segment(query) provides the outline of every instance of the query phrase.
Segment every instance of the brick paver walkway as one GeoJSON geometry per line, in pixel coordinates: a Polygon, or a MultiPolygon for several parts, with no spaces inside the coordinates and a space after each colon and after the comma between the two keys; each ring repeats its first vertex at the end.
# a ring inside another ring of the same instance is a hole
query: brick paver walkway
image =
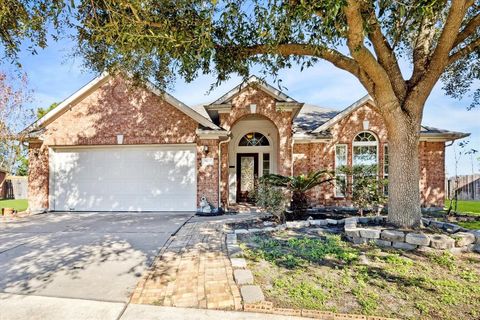
{"type": "Polygon", "coordinates": [[[182,227],[175,236],[170,239],[163,251],[155,260],[152,267],[145,277],[138,284],[132,296],[131,303],[163,305],[167,306],[215,309],[236,310],[242,309],[240,292],[233,278],[233,271],[227,254],[222,222],[206,222],[199,219],[194,219],[182,227]]]}

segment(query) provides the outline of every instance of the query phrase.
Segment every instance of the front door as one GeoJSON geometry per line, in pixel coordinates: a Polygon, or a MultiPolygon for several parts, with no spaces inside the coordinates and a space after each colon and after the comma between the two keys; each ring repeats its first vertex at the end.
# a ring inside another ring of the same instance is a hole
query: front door
{"type": "Polygon", "coordinates": [[[241,153],[237,155],[237,202],[252,202],[255,189],[256,182],[258,177],[258,153],[241,153]]]}

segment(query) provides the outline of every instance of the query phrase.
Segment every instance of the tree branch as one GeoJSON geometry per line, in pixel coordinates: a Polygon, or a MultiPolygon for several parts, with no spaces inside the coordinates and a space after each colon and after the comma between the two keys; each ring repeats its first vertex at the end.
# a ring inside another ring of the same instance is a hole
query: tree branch
{"type": "Polygon", "coordinates": [[[469,44],[455,52],[449,56],[447,65],[449,65],[462,58],[468,55],[474,51],[480,48],[480,38],[477,38],[477,39],[469,43],[469,44]]]}
{"type": "Polygon", "coordinates": [[[423,19],[416,38],[415,43],[413,50],[413,70],[411,78],[409,81],[410,84],[416,84],[418,80],[422,78],[426,71],[427,64],[429,56],[429,53],[435,33],[435,25],[426,15],[423,19]]]}
{"type": "Polygon", "coordinates": [[[423,77],[421,77],[411,90],[408,99],[413,102],[408,104],[409,108],[412,108],[411,112],[415,114],[419,113],[431,91],[448,64],[449,58],[449,54],[452,49],[465,14],[472,1],[467,2],[464,0],[452,0],[444,26],[436,46],[426,67],[426,71],[423,77]]]}
{"type": "Polygon", "coordinates": [[[475,33],[476,31],[480,26],[480,14],[478,14],[469,21],[465,26],[462,31],[458,34],[456,39],[452,47],[456,47],[466,39],[475,33]]]}
{"type": "Polygon", "coordinates": [[[388,41],[383,34],[378,20],[373,7],[370,10],[370,25],[373,29],[368,36],[373,45],[378,61],[388,75],[391,80],[395,85],[393,87],[397,96],[401,99],[405,97],[407,88],[400,69],[397,59],[393,50],[388,41]]]}
{"type": "Polygon", "coordinates": [[[278,54],[284,56],[296,55],[301,56],[308,56],[317,57],[328,61],[340,68],[351,73],[355,76],[359,76],[359,68],[355,60],[343,54],[336,50],[319,46],[304,44],[299,44],[294,43],[290,44],[282,44],[274,46],[264,45],[265,44],[256,45],[244,48],[237,48],[248,55],[267,54],[278,54]]]}
{"type": "Polygon", "coordinates": [[[370,91],[382,105],[389,106],[394,105],[391,97],[395,95],[397,103],[399,97],[397,97],[393,88],[392,83],[386,71],[379,63],[370,51],[364,46],[363,24],[363,20],[360,9],[360,5],[357,0],[348,0],[344,10],[347,20],[348,29],[347,34],[347,43],[350,53],[359,66],[365,73],[368,78],[373,82],[373,88],[375,92],[370,91]]]}
{"type": "MultiPolygon", "coordinates": [[[[436,46],[429,64],[425,79],[427,82],[436,81],[443,71],[448,61],[449,54],[452,49],[466,11],[469,5],[465,0],[452,0],[450,9],[442,32],[436,46]]],[[[434,83],[430,85],[433,87],[434,83]]]]}

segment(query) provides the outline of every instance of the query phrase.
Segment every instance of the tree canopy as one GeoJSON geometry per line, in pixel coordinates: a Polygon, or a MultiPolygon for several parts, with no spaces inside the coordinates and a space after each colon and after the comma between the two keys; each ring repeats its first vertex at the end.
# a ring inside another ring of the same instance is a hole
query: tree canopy
{"type": "Polygon", "coordinates": [[[215,74],[218,84],[234,73],[247,77],[253,67],[260,67],[264,74],[276,76],[281,69],[301,64],[303,68],[314,65],[320,58],[356,76],[375,101],[375,109],[383,118],[388,131],[391,156],[391,171],[389,177],[389,220],[397,225],[411,226],[420,224],[418,147],[420,128],[425,103],[435,85],[441,80],[446,94],[459,99],[471,93],[471,108],[480,103],[480,0],[213,0],[209,1],[201,0],[83,0],[67,2],[60,0],[5,0],[0,7],[0,40],[8,57],[15,61],[23,41],[28,40],[34,46],[45,47],[49,28],[56,30],[55,37],[65,28],[76,30],[74,37],[78,43],[76,54],[83,58],[87,67],[97,71],[124,71],[138,80],[150,80],[161,89],[165,89],[177,75],[190,82],[201,73],[215,74]],[[400,68],[405,61],[411,69],[400,68]]]}

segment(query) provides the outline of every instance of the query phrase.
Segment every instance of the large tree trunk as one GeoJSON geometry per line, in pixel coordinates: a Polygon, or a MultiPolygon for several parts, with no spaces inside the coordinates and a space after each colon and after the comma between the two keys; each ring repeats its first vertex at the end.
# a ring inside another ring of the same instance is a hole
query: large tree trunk
{"type": "Polygon", "coordinates": [[[385,118],[388,130],[389,156],[389,185],[388,216],[387,221],[399,227],[406,228],[412,228],[420,226],[421,222],[421,208],[419,184],[419,154],[418,150],[419,142],[419,135],[421,119],[413,119],[405,114],[404,111],[400,111],[395,115],[391,114],[385,118]]]}

